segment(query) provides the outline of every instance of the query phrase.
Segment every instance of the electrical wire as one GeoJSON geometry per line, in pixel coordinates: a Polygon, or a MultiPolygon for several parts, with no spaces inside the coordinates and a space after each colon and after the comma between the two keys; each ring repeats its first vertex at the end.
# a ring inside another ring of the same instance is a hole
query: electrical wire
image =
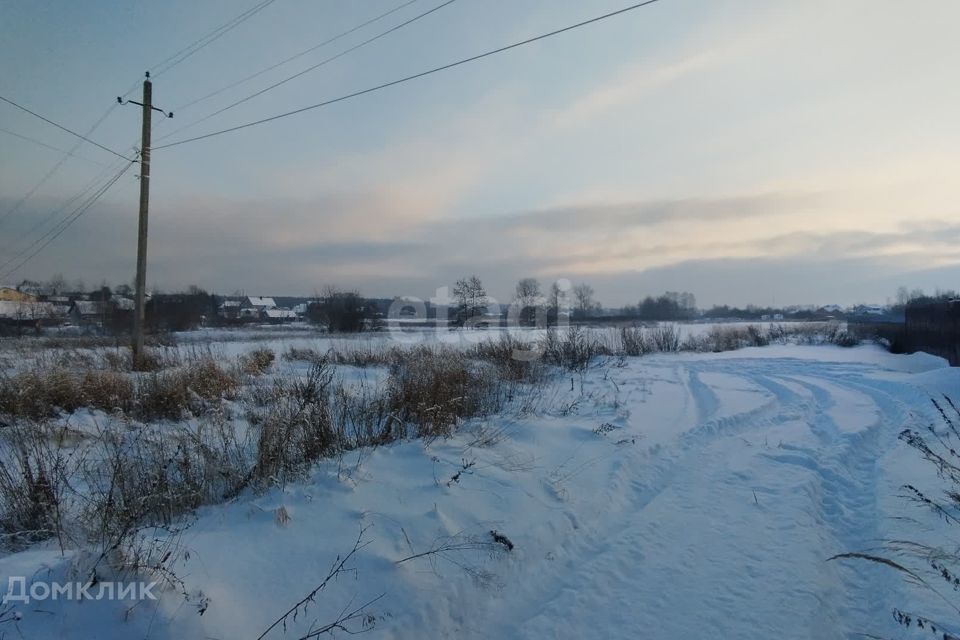
{"type": "MultiPolygon", "coordinates": [[[[90,139],[91,135],[117,106],[117,102],[112,102],[111,106],[83,136],[1,95],[0,99],[80,139],[71,150],[65,151],[11,131],[1,131],[63,153],[61,160],[45,174],[37,184],[10,209],[0,216],[0,223],[19,210],[64,164],[71,157],[77,157],[74,152],[85,141],[111,153],[131,164],[135,161],[90,139]]],[[[275,0],[264,0],[219,26],[150,68],[155,77],[167,72],[275,2],[275,0]]],[[[102,173],[84,189],[31,228],[20,240],[26,239],[35,231],[49,222],[52,218],[68,208],[71,204],[88,193],[101,178],[102,173]]],[[[127,97],[140,86],[139,81],[132,85],[122,96],[127,97]]],[[[47,235],[47,233],[25,249],[33,247],[47,235]]],[[[9,260],[1,265],[0,269],[10,263],[9,260]]],[[[22,250],[15,258],[23,253],[22,250]]]]}
{"type": "MultiPolygon", "coordinates": [[[[19,237],[18,242],[23,241],[31,236],[39,229],[45,226],[57,216],[65,211],[76,202],[93,190],[101,181],[119,169],[120,163],[125,161],[117,160],[107,167],[92,179],[87,184],[82,190],[71,197],[58,207],[39,220],[28,230],[19,237]]],[[[0,270],[10,262],[0,263],[0,270]]],[[[21,256],[24,250],[20,251],[21,256]]]]}
{"type": "Polygon", "coordinates": [[[235,107],[321,67],[411,24],[451,4],[457,0],[447,0],[436,6],[349,48],[323,60],[241,99],[171,132],[157,139],[161,141],[225,112],[235,107]]]}
{"type": "MultiPolygon", "coordinates": [[[[92,191],[108,177],[118,170],[124,161],[116,160],[112,164],[89,181],[86,186],[49,213],[18,240],[24,240],[40,227],[45,225],[53,218],[65,211],[75,203],[92,191]]],[[[39,242],[42,238],[21,249],[0,264],[0,270],[24,254],[39,242]]],[[[12,251],[16,243],[4,248],[12,251]]],[[[59,226],[60,222],[53,226],[59,226]]]]}
{"type": "MultiPolygon", "coordinates": [[[[113,150],[90,139],[90,138],[75,132],[25,107],[1,95],[0,100],[7,103],[68,133],[99,148],[127,161],[134,162],[133,160],[113,150]]],[[[110,111],[101,119],[105,118],[114,107],[111,107],[110,111]]]]}
{"type": "Polygon", "coordinates": [[[2,268],[42,241],[39,247],[10,269],[7,270],[0,275],[0,280],[5,279],[17,271],[66,231],[69,227],[87,212],[122,176],[136,161],[130,160],[123,168],[79,206],[63,221],[56,227],[40,238],[27,248],[0,266],[2,268]]]}
{"type": "Polygon", "coordinates": [[[0,128],[0,132],[34,144],[52,151],[60,153],[92,163],[105,168],[105,164],[82,155],[79,155],[67,150],[45,143],[41,141],[4,128],[0,128]]]}
{"type": "Polygon", "coordinates": [[[153,147],[153,151],[164,149],[205,139],[248,128],[337,103],[404,83],[501,53],[616,16],[653,4],[660,0],[647,0],[639,3],[537,36],[450,63],[372,87],[318,103],[258,120],[205,134],[172,142],[167,144],[153,147]]]}
{"type": "Polygon", "coordinates": [[[155,76],[159,76],[173,68],[218,39],[230,31],[275,2],[275,0],[263,0],[263,1],[222,25],[203,37],[159,63],[152,68],[155,76]]]}
{"type": "Polygon", "coordinates": [[[327,39],[311,47],[222,87],[212,92],[179,106],[174,109],[175,113],[181,111],[247,82],[253,79],[339,40],[365,27],[377,22],[418,1],[419,0],[407,0],[401,4],[366,21],[327,39]]]}
{"type": "MultiPolygon", "coordinates": [[[[0,215],[0,225],[9,217],[19,211],[26,202],[48,181],[53,177],[66,162],[69,158],[82,144],[84,140],[80,138],[74,144],[46,174],[23,196],[9,209],[2,215],[0,215]]],[[[88,130],[83,138],[88,138],[112,112],[118,105],[114,103],[107,110],[88,130]]],[[[129,159],[121,156],[125,160],[129,159]]]]}
{"type": "MultiPolygon", "coordinates": [[[[157,77],[176,66],[240,24],[276,0],[263,0],[263,1],[214,29],[195,41],[179,50],[153,66],[149,67],[149,72],[157,77]]],[[[122,94],[123,99],[129,97],[140,85],[139,80],[122,94]]]]}

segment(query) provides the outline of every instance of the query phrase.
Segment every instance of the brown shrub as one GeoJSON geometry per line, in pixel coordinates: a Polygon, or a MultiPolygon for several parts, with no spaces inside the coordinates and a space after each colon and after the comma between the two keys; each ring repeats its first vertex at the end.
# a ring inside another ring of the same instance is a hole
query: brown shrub
{"type": "Polygon", "coordinates": [[[495,376],[486,371],[470,367],[469,361],[463,353],[452,350],[435,350],[423,348],[410,351],[406,359],[392,367],[388,385],[390,413],[395,416],[404,424],[414,425],[417,437],[432,438],[451,435],[456,424],[462,419],[492,411],[501,405],[495,376]]]}
{"type": "Polygon", "coordinates": [[[275,359],[275,353],[270,349],[265,347],[261,347],[241,356],[239,360],[241,369],[244,373],[257,376],[262,375],[268,371],[275,359]]]}
{"type": "Polygon", "coordinates": [[[211,358],[191,362],[177,369],[170,371],[156,372],[138,377],[134,415],[143,419],[165,419],[178,420],[188,411],[196,415],[204,412],[210,403],[216,403],[225,398],[231,399],[235,397],[241,382],[237,372],[220,366],[216,361],[211,358]]]}
{"type": "Polygon", "coordinates": [[[64,460],[52,447],[46,446],[47,430],[44,426],[30,424],[4,429],[2,446],[0,446],[0,530],[3,534],[4,547],[17,548],[22,545],[52,537],[58,533],[60,520],[60,500],[63,487],[61,470],[64,460]]]}
{"type": "Polygon", "coordinates": [[[81,393],[75,376],[66,370],[57,368],[49,370],[30,370],[11,376],[3,376],[0,380],[0,413],[15,417],[19,416],[35,419],[55,416],[60,410],[71,412],[81,405],[81,393]]]}
{"type": "Polygon", "coordinates": [[[135,386],[131,378],[125,374],[108,371],[88,371],[83,374],[79,381],[80,405],[101,409],[107,412],[120,411],[128,414],[134,405],[135,400],[134,396],[135,386]]]}
{"type": "Polygon", "coordinates": [[[469,358],[483,361],[493,365],[502,379],[512,381],[534,381],[542,378],[544,372],[540,355],[539,345],[518,340],[508,333],[503,333],[495,340],[486,340],[472,346],[465,354],[469,358]]]}
{"type": "Polygon", "coordinates": [[[593,357],[601,355],[610,355],[609,350],[580,327],[574,324],[562,332],[554,328],[548,328],[540,344],[544,360],[548,363],[563,367],[571,371],[585,372],[593,357]]]}
{"type": "Polygon", "coordinates": [[[643,328],[638,326],[624,326],[619,329],[620,339],[620,346],[623,355],[630,356],[640,356],[654,350],[654,348],[645,332],[643,328]]]}
{"type": "Polygon", "coordinates": [[[322,457],[332,455],[342,447],[341,431],[335,429],[331,419],[329,403],[329,388],[333,379],[333,371],[325,361],[313,364],[305,380],[275,381],[272,388],[274,397],[267,415],[257,421],[260,426],[256,452],[256,461],[252,474],[254,480],[261,484],[278,483],[283,484],[299,477],[315,462],[322,457]]]}

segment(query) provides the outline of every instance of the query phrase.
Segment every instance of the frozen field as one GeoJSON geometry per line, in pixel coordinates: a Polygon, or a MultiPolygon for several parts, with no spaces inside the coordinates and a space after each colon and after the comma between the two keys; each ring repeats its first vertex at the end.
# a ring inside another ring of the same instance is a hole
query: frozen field
{"type": "MultiPolygon", "coordinates": [[[[898,496],[901,484],[930,482],[930,470],[896,437],[905,426],[924,426],[934,419],[929,397],[960,393],[960,372],[927,355],[893,356],[876,347],[777,346],[716,354],[661,354],[596,365],[582,376],[558,373],[548,388],[549,401],[534,415],[509,414],[468,422],[449,440],[407,442],[349,454],[344,460],[320,463],[306,482],[202,509],[178,542],[189,552],[176,568],[193,600],[168,591],[157,602],[51,601],[20,608],[21,620],[0,627],[9,638],[255,638],[322,581],[336,557],[348,553],[361,533],[365,544],[349,561],[350,572],[329,583],[304,613],[273,629],[267,638],[300,638],[362,604],[370,618],[349,620],[345,628],[379,638],[663,638],[819,639],[898,635],[889,610],[912,602],[950,619],[950,611],[923,591],[909,590],[894,572],[866,563],[825,562],[833,554],[868,549],[900,534],[908,507],[898,496]],[[489,540],[493,529],[512,541],[513,549],[489,540]],[[208,603],[201,616],[195,601],[208,603]]],[[[47,544],[0,558],[0,586],[11,576],[66,580],[76,559],[47,544]]],[[[269,341],[276,351],[317,338],[292,336],[269,341]]],[[[250,344],[225,343],[224,352],[240,352],[250,344]]]]}

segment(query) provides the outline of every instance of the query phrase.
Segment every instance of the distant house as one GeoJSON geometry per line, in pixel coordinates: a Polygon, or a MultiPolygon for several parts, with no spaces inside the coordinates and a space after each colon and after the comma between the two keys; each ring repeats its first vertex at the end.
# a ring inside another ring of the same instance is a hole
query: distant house
{"type": "Polygon", "coordinates": [[[66,296],[48,296],[45,301],[48,304],[52,306],[57,317],[64,320],[68,315],[69,310],[72,305],[70,298],[66,296]]]}
{"type": "Polygon", "coordinates": [[[295,305],[291,310],[299,317],[304,317],[308,314],[309,305],[313,302],[306,302],[295,305]]]}
{"type": "Polygon", "coordinates": [[[243,302],[242,307],[247,308],[268,309],[278,307],[272,297],[247,297],[243,302]]]}
{"type": "Polygon", "coordinates": [[[75,325],[96,325],[101,324],[108,311],[105,304],[99,301],[81,300],[75,300],[69,308],[68,316],[75,325]]]}
{"type": "Polygon", "coordinates": [[[267,319],[264,313],[266,310],[278,308],[273,298],[267,297],[248,296],[241,301],[239,311],[239,318],[259,319],[263,320],[267,319]]]}
{"type": "Polygon", "coordinates": [[[20,324],[35,323],[48,324],[62,320],[65,314],[61,306],[46,302],[0,300],[0,321],[20,324]]]}
{"type": "Polygon", "coordinates": [[[20,293],[31,295],[36,299],[40,299],[49,293],[48,289],[38,284],[22,284],[17,288],[20,293]]]}
{"type": "Polygon", "coordinates": [[[218,313],[222,318],[235,319],[240,317],[241,308],[242,302],[239,300],[223,300],[218,309],[218,313]]]}
{"type": "Polygon", "coordinates": [[[263,319],[273,324],[279,324],[292,322],[298,319],[296,312],[292,310],[276,308],[270,308],[262,310],[262,319],[263,319]]]}
{"type": "Polygon", "coordinates": [[[26,292],[20,291],[15,288],[6,286],[0,286],[0,301],[17,302],[37,302],[37,296],[26,292]]]}

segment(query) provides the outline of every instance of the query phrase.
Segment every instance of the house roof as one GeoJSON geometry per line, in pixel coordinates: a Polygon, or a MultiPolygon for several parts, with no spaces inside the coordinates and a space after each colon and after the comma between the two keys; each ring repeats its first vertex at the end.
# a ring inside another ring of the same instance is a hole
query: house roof
{"type": "Polygon", "coordinates": [[[55,304],[39,302],[13,301],[0,301],[0,318],[17,319],[36,319],[58,317],[63,315],[63,308],[55,304]]]}
{"type": "Polygon", "coordinates": [[[297,314],[293,311],[286,309],[266,309],[264,312],[267,318],[280,319],[296,318],[297,314]]]}
{"type": "Polygon", "coordinates": [[[237,300],[224,300],[221,304],[221,308],[233,308],[241,306],[241,302],[237,300]]]}
{"type": "Polygon", "coordinates": [[[95,301],[85,300],[78,300],[73,303],[73,306],[80,315],[98,315],[101,311],[99,303],[95,301]]]}
{"type": "Polygon", "coordinates": [[[277,306],[273,298],[269,297],[248,297],[247,300],[251,306],[272,308],[277,306]]]}

